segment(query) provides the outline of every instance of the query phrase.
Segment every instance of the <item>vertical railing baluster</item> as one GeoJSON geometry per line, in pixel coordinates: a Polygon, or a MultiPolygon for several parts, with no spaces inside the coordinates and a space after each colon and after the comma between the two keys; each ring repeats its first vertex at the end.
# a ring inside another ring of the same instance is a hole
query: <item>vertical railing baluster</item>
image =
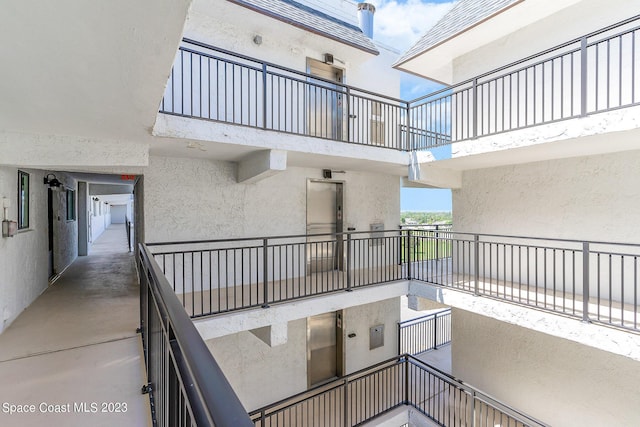
{"type": "Polygon", "coordinates": [[[475,280],[474,289],[474,293],[477,297],[480,295],[479,290],[479,258],[480,260],[479,253],[479,235],[475,234],[474,237],[474,276],[475,280]]]}
{"type": "MultiPolygon", "coordinates": [[[[581,116],[583,117],[587,115],[587,37],[582,37],[581,41],[580,50],[581,54],[580,63],[581,71],[580,69],[581,77],[581,116]]],[[[594,66],[598,67],[597,62],[594,66]]]]}
{"type": "Polygon", "coordinates": [[[352,280],[351,263],[352,265],[351,251],[352,235],[351,233],[347,233],[347,263],[346,267],[347,271],[346,273],[347,277],[347,291],[352,291],[352,280]]]}
{"type": "Polygon", "coordinates": [[[262,126],[265,130],[267,127],[267,67],[265,63],[264,64],[263,62],[262,67],[263,97],[263,101],[262,105],[263,109],[263,126],[262,126]]]}
{"type": "Polygon", "coordinates": [[[263,242],[263,293],[264,293],[263,297],[263,301],[262,308],[269,308],[268,301],[268,243],[268,239],[264,237],[263,242]]]}
{"type": "Polygon", "coordinates": [[[589,315],[588,311],[589,307],[589,293],[590,289],[589,282],[589,260],[590,256],[589,243],[587,242],[583,242],[583,302],[583,311],[582,322],[589,322],[589,315]]]}

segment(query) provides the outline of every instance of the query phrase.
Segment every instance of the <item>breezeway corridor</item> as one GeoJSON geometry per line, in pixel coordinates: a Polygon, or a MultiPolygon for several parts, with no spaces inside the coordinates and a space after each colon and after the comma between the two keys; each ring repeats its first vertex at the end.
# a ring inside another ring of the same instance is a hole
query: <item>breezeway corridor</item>
{"type": "Polygon", "coordinates": [[[151,425],[148,397],[139,391],[144,383],[144,364],[140,337],[136,332],[139,322],[139,287],[136,279],[133,253],[128,252],[124,225],[118,224],[109,227],[94,243],[89,256],[79,258],[32,304],[22,313],[0,337],[0,426],[34,426],[39,425],[66,426],[138,426],[151,425]],[[11,405],[36,405],[25,408],[35,412],[25,414],[10,414],[11,405]]]}

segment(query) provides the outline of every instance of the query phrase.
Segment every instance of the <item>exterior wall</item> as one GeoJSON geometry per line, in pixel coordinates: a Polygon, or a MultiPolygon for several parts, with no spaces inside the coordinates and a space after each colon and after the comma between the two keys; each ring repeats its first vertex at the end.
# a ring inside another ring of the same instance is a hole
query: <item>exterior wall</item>
{"type": "Polygon", "coordinates": [[[397,325],[400,320],[400,298],[393,298],[373,303],[349,308],[344,311],[345,335],[353,333],[357,334],[354,338],[344,337],[345,341],[346,356],[345,361],[346,373],[349,374],[395,356],[398,354],[397,325]],[[369,348],[369,328],[380,324],[384,325],[384,346],[371,350],[369,348]]]}
{"type": "Polygon", "coordinates": [[[270,347],[250,332],[243,332],[207,341],[207,345],[243,404],[248,411],[261,407],[304,390],[307,386],[306,365],[306,318],[288,322],[288,338],[287,343],[279,346],[270,347]]]}
{"type": "MultiPolygon", "coordinates": [[[[583,0],[552,15],[539,21],[523,27],[519,30],[481,48],[455,59],[453,63],[454,82],[459,82],[485,72],[560,44],[625,19],[633,15],[629,7],[630,3],[623,0],[610,1],[605,8],[601,0],[583,0]]],[[[638,6],[637,0],[632,1],[638,6]]]]}
{"type": "MultiPolygon", "coordinates": [[[[20,232],[12,238],[0,238],[0,333],[30,304],[47,288],[48,263],[47,212],[47,191],[42,182],[44,176],[43,172],[29,169],[20,169],[30,174],[30,228],[20,232]]],[[[17,220],[17,168],[9,167],[0,167],[0,198],[5,197],[9,199],[11,203],[8,213],[8,219],[17,220]]]]}
{"type": "Polygon", "coordinates": [[[127,214],[127,205],[112,205],[111,208],[111,224],[124,224],[125,222],[125,217],[127,214]]]}
{"type": "MultiPolygon", "coordinates": [[[[302,234],[306,233],[306,193],[307,179],[321,179],[322,171],[317,169],[293,168],[254,184],[238,184],[235,178],[236,164],[229,162],[160,157],[151,157],[150,165],[145,174],[145,224],[146,240],[150,242],[302,234]]],[[[344,228],[353,227],[361,231],[367,231],[371,223],[384,222],[386,228],[395,228],[399,222],[399,179],[395,176],[348,171],[334,177],[345,182],[344,228]]]]}
{"type": "Polygon", "coordinates": [[[463,231],[509,235],[594,240],[599,241],[637,243],[638,237],[629,232],[631,226],[640,222],[640,213],[637,208],[640,204],[640,172],[637,167],[640,157],[640,151],[629,151],[620,153],[558,160],[467,171],[463,172],[463,187],[453,191],[453,220],[458,231],[463,231]]]}
{"type": "MultiPolygon", "coordinates": [[[[304,318],[288,322],[287,340],[285,344],[270,347],[252,333],[247,331],[208,340],[207,345],[246,409],[250,411],[303,391],[307,389],[307,322],[304,318]]],[[[373,303],[344,309],[345,335],[345,367],[348,374],[395,356],[397,352],[397,323],[400,319],[400,298],[393,298],[373,303]],[[385,324],[385,346],[369,351],[369,326],[385,324]],[[348,333],[357,333],[355,338],[347,338],[348,333]]]]}
{"type": "Polygon", "coordinates": [[[580,344],[454,308],[452,314],[452,361],[453,375],[514,407],[551,425],[564,426],[593,425],[608,425],[631,426],[640,424],[640,414],[636,409],[640,404],[640,396],[637,392],[637,385],[640,380],[639,362],[580,344]]]}

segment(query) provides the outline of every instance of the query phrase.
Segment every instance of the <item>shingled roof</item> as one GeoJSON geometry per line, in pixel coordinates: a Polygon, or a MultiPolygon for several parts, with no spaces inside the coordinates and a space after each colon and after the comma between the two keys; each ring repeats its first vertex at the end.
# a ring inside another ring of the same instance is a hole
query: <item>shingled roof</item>
{"type": "Polygon", "coordinates": [[[395,62],[394,66],[398,66],[431,49],[453,37],[458,34],[475,26],[503,10],[511,6],[525,0],[459,0],[448,13],[421,37],[422,38],[395,62]]]}
{"type": "Polygon", "coordinates": [[[357,48],[376,55],[380,54],[374,43],[356,26],[299,3],[292,0],[227,0],[229,1],[289,24],[357,48]]]}

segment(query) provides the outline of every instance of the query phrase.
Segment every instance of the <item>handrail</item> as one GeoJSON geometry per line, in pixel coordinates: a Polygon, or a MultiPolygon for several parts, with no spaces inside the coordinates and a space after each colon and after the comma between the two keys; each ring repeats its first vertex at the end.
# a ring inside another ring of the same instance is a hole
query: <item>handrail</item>
{"type": "Polygon", "coordinates": [[[441,316],[448,314],[451,312],[451,308],[447,308],[440,311],[432,313],[422,316],[414,318],[399,322],[398,323],[399,326],[410,324],[416,322],[418,322],[425,319],[429,319],[434,317],[441,316]]]}
{"type": "MultiPolygon", "coordinates": [[[[255,423],[264,422],[267,417],[280,412],[286,411],[300,405],[298,409],[303,413],[306,409],[303,403],[335,391],[341,388],[345,388],[342,410],[346,426],[352,425],[350,410],[353,406],[353,394],[346,391],[346,387],[361,379],[381,373],[390,368],[398,366],[402,369],[398,382],[399,387],[405,390],[403,399],[398,396],[398,402],[390,402],[377,410],[370,413],[363,419],[358,419],[358,424],[371,420],[393,408],[403,405],[408,405],[414,407],[428,417],[433,419],[439,415],[430,413],[421,407],[427,389],[415,384],[409,387],[409,381],[419,381],[424,380],[424,375],[419,375],[411,379],[410,366],[417,368],[453,387],[461,389],[474,400],[478,399],[499,412],[526,426],[546,427],[546,424],[512,407],[468,384],[459,379],[408,354],[404,354],[386,360],[323,384],[252,411],[249,415],[255,423]],[[413,402],[414,395],[408,389],[421,389],[420,397],[413,402]]],[[[367,399],[367,381],[358,389],[367,399]]],[[[278,427],[278,419],[272,420],[269,425],[278,427]]],[[[437,399],[441,393],[434,391],[432,398],[437,399]]],[[[382,383],[393,384],[392,380],[382,383]]],[[[377,390],[370,390],[371,395],[377,390]]],[[[368,385],[376,383],[372,380],[368,385]]],[[[475,414],[470,415],[475,418],[475,414]]]]}
{"type": "MultiPolygon", "coordinates": [[[[140,273],[147,272],[149,279],[149,291],[153,294],[163,319],[172,330],[168,338],[174,349],[178,369],[182,366],[186,369],[185,376],[191,380],[184,385],[185,391],[199,400],[192,407],[197,425],[212,425],[221,427],[252,426],[246,411],[191,320],[180,303],[164,275],[144,244],[139,244],[139,256],[145,269],[140,273]],[[198,407],[202,412],[197,411],[198,407]]],[[[147,347],[144,355],[149,366],[149,354],[155,350],[147,347]]],[[[142,325],[143,334],[147,335],[153,332],[148,329],[150,325],[142,325]]],[[[156,406],[161,406],[162,402],[156,402],[156,406]]],[[[178,402],[167,402],[171,405],[178,402]]]]}
{"type": "MultiPolygon", "coordinates": [[[[457,87],[472,84],[475,80],[479,80],[485,77],[491,76],[497,73],[546,55],[550,53],[580,42],[584,38],[590,38],[602,34],[640,19],[640,14],[584,35],[534,54],[484,73],[478,75],[461,82],[455,84],[408,101],[409,105],[445,92],[457,87]]],[[[618,34],[611,36],[614,37],[618,36],[618,34]]]]}

